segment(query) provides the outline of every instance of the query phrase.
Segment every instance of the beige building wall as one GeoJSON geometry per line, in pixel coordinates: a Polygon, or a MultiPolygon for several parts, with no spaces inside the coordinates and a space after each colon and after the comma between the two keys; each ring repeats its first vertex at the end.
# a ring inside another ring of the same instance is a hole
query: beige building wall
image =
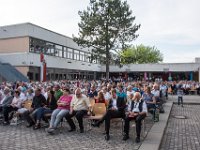
{"type": "Polygon", "coordinates": [[[29,72],[29,67],[14,67],[19,71],[26,77],[27,77],[27,73],[29,72]]]}
{"type": "Polygon", "coordinates": [[[0,53],[8,53],[23,52],[28,52],[29,50],[29,37],[20,37],[18,38],[2,39],[0,41],[0,53]]]}

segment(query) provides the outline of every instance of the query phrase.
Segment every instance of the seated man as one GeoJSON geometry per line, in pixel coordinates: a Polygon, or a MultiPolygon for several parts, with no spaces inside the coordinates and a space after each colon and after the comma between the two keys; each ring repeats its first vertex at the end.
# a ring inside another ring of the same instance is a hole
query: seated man
{"type": "Polygon", "coordinates": [[[10,89],[6,87],[3,92],[4,94],[4,95],[0,103],[0,112],[2,112],[4,108],[5,107],[9,106],[12,102],[13,98],[13,96],[11,96],[10,89]]]}
{"type": "Polygon", "coordinates": [[[2,111],[4,107],[6,107],[12,103],[13,97],[11,94],[10,90],[7,86],[3,91],[3,97],[0,103],[0,113],[2,111]]]}
{"type": "Polygon", "coordinates": [[[128,112],[126,113],[124,128],[124,135],[123,140],[125,140],[129,139],[129,132],[130,122],[131,120],[135,120],[136,124],[136,130],[137,136],[135,141],[137,142],[135,143],[139,143],[140,141],[141,125],[142,125],[141,122],[146,116],[147,114],[147,108],[146,103],[142,100],[141,95],[139,92],[136,92],[134,95],[134,97],[132,101],[128,107],[128,112]]]}
{"type": "Polygon", "coordinates": [[[95,84],[94,86],[93,84],[88,92],[88,96],[89,98],[93,98],[97,96],[98,94],[96,90],[95,84]]]}
{"type": "Polygon", "coordinates": [[[17,89],[14,93],[14,97],[10,105],[4,106],[3,110],[4,118],[4,125],[8,125],[10,120],[11,120],[13,116],[13,112],[10,118],[9,117],[9,113],[13,111],[17,111],[20,107],[21,108],[22,99],[21,101],[20,97],[20,93],[17,89]]]}
{"type": "Polygon", "coordinates": [[[101,123],[105,120],[105,126],[106,134],[105,139],[108,140],[110,139],[109,131],[110,127],[110,120],[113,118],[123,118],[125,115],[125,108],[126,106],[124,98],[118,97],[117,98],[116,89],[112,89],[111,92],[112,97],[110,101],[109,100],[108,109],[106,113],[101,120],[97,122],[94,124],[92,125],[95,127],[99,127],[101,123]]]}
{"type": "Polygon", "coordinates": [[[28,123],[27,127],[30,127],[34,125],[35,123],[35,117],[37,116],[35,116],[38,109],[39,108],[40,108],[46,105],[46,101],[45,97],[41,94],[41,90],[40,88],[36,88],[35,93],[35,97],[34,95],[32,103],[31,108],[30,110],[25,112],[24,115],[24,116],[28,123]]]}
{"type": "Polygon", "coordinates": [[[75,131],[76,127],[72,119],[71,119],[74,115],[78,121],[80,129],[80,133],[83,133],[84,131],[83,122],[83,118],[86,114],[87,116],[88,110],[92,110],[90,109],[91,105],[89,99],[84,95],[81,93],[81,89],[79,88],[77,88],[75,92],[75,94],[70,104],[70,111],[69,115],[66,116],[66,118],[71,128],[69,131],[70,132],[75,131]]]}

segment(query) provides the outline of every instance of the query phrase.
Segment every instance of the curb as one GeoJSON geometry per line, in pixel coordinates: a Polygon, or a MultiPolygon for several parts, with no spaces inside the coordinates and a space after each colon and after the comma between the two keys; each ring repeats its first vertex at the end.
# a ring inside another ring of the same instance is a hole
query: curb
{"type": "Polygon", "coordinates": [[[168,120],[172,109],[173,103],[173,101],[168,100],[164,105],[165,112],[164,114],[160,114],[160,118],[159,122],[154,123],[154,124],[148,133],[146,137],[140,147],[139,150],[159,150],[165,130],[167,126],[168,120]]]}
{"type": "MultiPolygon", "coordinates": [[[[197,102],[183,102],[183,104],[192,105],[200,105],[200,101],[199,103],[197,102]]],[[[173,104],[177,104],[178,106],[178,102],[173,102],[173,104]]]]}

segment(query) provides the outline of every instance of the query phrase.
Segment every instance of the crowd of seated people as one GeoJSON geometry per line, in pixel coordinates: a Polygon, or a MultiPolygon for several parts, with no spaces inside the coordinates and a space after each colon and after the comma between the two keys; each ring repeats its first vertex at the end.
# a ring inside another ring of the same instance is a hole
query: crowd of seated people
{"type": "Polygon", "coordinates": [[[169,88],[171,89],[173,94],[177,94],[177,90],[180,88],[182,89],[185,95],[189,95],[190,93],[190,91],[196,91],[196,94],[200,95],[200,84],[199,82],[191,81],[175,81],[169,84],[169,88]]]}
{"type": "Polygon", "coordinates": [[[4,83],[0,84],[0,112],[3,119],[3,125],[9,125],[13,117],[13,113],[12,112],[20,114],[22,119],[26,120],[27,127],[33,127],[34,130],[41,128],[42,122],[48,120],[49,126],[45,131],[51,134],[56,131],[61,121],[65,118],[70,127],[69,132],[77,131],[77,126],[73,119],[76,119],[78,124],[80,133],[85,133],[83,120],[85,116],[90,116],[92,109],[91,101],[94,100],[94,103],[103,103],[107,109],[105,113],[101,119],[93,123],[92,126],[99,127],[104,121],[105,125],[105,139],[110,141],[110,128],[112,128],[111,120],[114,118],[120,118],[124,120],[123,135],[123,140],[129,140],[129,128],[131,119],[136,121],[136,142],[140,142],[141,126],[142,120],[147,116],[147,112],[154,114],[150,111],[154,110],[157,104],[161,103],[161,99],[165,96],[166,100],[168,91],[170,88],[174,94],[179,86],[183,89],[186,95],[188,90],[194,88],[199,92],[200,84],[197,82],[188,81],[170,82],[149,82],[145,81],[123,82],[114,83],[116,82],[96,81],[50,81],[48,82],[31,82],[26,83],[22,82],[10,83],[4,83]],[[26,101],[31,101],[30,108],[24,108],[26,101]],[[49,114],[49,118],[45,118],[47,114],[49,114]]]}

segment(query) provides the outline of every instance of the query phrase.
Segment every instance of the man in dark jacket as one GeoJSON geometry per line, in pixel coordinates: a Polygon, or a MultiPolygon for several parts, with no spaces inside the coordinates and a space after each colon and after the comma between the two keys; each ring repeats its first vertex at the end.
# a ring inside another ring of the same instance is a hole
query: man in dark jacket
{"type": "Polygon", "coordinates": [[[46,106],[46,101],[45,97],[41,94],[41,89],[37,88],[35,91],[35,97],[34,95],[31,107],[31,110],[25,113],[24,115],[26,119],[29,124],[28,123],[27,127],[31,127],[32,126],[35,124],[35,116],[37,109],[43,107],[45,104],[46,106]]]}
{"type": "MultiPolygon", "coordinates": [[[[0,114],[3,110],[4,112],[4,108],[9,106],[12,102],[13,98],[13,96],[11,96],[10,91],[10,89],[6,87],[3,92],[3,96],[4,95],[2,100],[0,102],[0,114]]],[[[8,125],[9,123],[8,122],[4,122],[4,125],[8,125]]]]}
{"type": "Polygon", "coordinates": [[[13,96],[11,96],[10,91],[10,89],[6,87],[4,90],[4,96],[0,103],[0,113],[2,111],[4,107],[6,107],[10,105],[13,99],[13,96]]]}
{"type": "Polygon", "coordinates": [[[94,124],[92,125],[95,127],[99,127],[101,123],[105,120],[105,128],[106,132],[105,139],[108,140],[110,139],[109,131],[110,127],[110,120],[113,118],[123,118],[125,115],[125,105],[126,107],[124,99],[120,97],[117,97],[116,93],[116,89],[112,89],[111,91],[112,97],[110,101],[109,102],[108,109],[106,113],[101,120],[97,122],[94,124]]]}
{"type": "Polygon", "coordinates": [[[126,116],[124,120],[125,121],[124,128],[124,135],[123,140],[125,140],[129,139],[129,132],[130,122],[131,120],[135,120],[136,124],[136,130],[137,136],[135,140],[137,144],[138,143],[140,142],[141,125],[141,121],[146,117],[147,113],[147,106],[145,102],[145,101],[142,100],[141,95],[139,92],[136,92],[134,95],[133,99],[129,105],[128,107],[128,111],[126,112],[126,116]]]}

